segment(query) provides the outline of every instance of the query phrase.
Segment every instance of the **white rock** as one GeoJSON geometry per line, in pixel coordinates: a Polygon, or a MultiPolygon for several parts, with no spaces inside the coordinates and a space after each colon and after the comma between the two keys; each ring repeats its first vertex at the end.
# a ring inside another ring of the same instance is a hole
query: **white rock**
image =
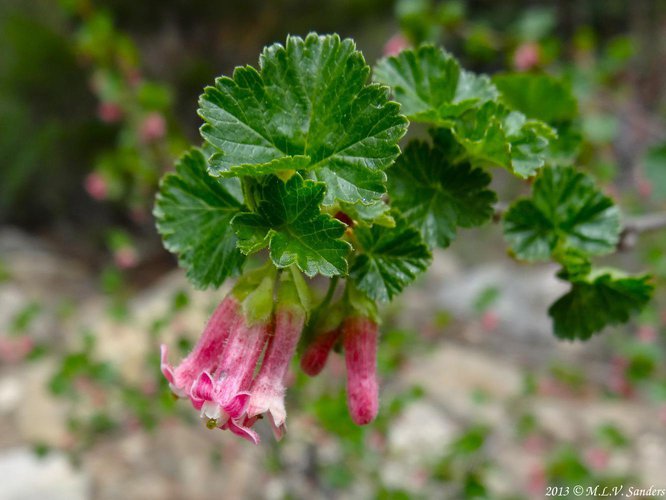
{"type": "Polygon", "coordinates": [[[81,472],[74,469],[64,455],[53,452],[42,458],[37,457],[27,446],[3,451],[0,455],[0,497],[4,500],[82,500],[90,498],[89,481],[81,472]]]}

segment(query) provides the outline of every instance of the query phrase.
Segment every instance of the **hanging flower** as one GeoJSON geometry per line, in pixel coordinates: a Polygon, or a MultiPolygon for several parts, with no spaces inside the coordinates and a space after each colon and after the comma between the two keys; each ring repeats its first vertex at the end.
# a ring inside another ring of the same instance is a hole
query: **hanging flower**
{"type": "Polygon", "coordinates": [[[276,439],[280,439],[285,431],[286,412],[284,402],[285,391],[284,380],[306,320],[306,309],[303,304],[303,298],[299,293],[299,287],[294,281],[294,274],[283,274],[278,293],[278,298],[275,316],[275,327],[274,334],[269,341],[262,365],[258,374],[252,385],[250,400],[247,411],[247,422],[252,425],[258,416],[267,413],[276,439]]]}
{"type": "Polygon", "coordinates": [[[236,323],[240,315],[240,305],[234,296],[230,294],[219,304],[206,326],[202,335],[192,351],[175,369],[168,362],[168,349],[166,345],[161,345],[161,370],[168,382],[173,393],[182,398],[189,397],[193,383],[198,380],[202,373],[212,372],[218,363],[232,326],[236,323]]]}

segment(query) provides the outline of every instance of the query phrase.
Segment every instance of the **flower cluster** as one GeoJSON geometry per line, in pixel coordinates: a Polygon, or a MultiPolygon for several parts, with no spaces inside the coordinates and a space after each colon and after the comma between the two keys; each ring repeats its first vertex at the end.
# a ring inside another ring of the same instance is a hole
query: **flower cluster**
{"type": "MultiPolygon", "coordinates": [[[[201,337],[189,355],[175,368],[167,362],[168,350],[164,344],[161,348],[161,370],[175,396],[189,399],[209,429],[217,428],[230,431],[256,444],[260,439],[253,426],[260,418],[267,417],[276,439],[281,439],[286,429],[285,390],[284,379],[308,319],[309,307],[309,290],[299,272],[289,270],[277,276],[275,268],[269,266],[243,276],[225,299],[219,304],[207,324],[201,337]]],[[[331,314],[326,321],[317,323],[313,338],[302,355],[301,366],[308,375],[316,375],[321,371],[332,348],[341,340],[345,352],[347,371],[348,404],[352,420],[359,425],[369,424],[378,412],[378,389],[376,373],[377,322],[354,313],[345,319],[339,314],[331,314]]]]}

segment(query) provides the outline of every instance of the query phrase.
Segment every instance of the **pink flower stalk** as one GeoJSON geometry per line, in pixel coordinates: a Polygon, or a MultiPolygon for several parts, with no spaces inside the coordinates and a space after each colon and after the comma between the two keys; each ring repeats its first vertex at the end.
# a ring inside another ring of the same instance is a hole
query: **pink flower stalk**
{"type": "Polygon", "coordinates": [[[301,368],[308,376],[316,376],[322,371],[326,364],[329,354],[333,347],[340,337],[342,333],[342,329],[338,327],[319,334],[305,350],[301,359],[301,368]]]}
{"type": "Polygon", "coordinates": [[[161,345],[161,370],[175,395],[182,398],[189,397],[192,386],[203,372],[212,372],[216,369],[231,328],[236,322],[240,315],[240,305],[233,295],[228,295],[218,306],[207,324],[202,335],[191,353],[175,369],[167,362],[168,349],[166,345],[161,345]]]}
{"type": "Polygon", "coordinates": [[[353,316],[346,319],[343,324],[343,342],[347,372],[347,396],[348,406],[352,420],[358,425],[365,425],[371,422],[376,417],[378,410],[378,386],[376,368],[378,325],[369,318],[361,316],[353,316]]]}
{"type": "Polygon", "coordinates": [[[240,422],[250,402],[250,388],[257,363],[270,334],[272,324],[268,321],[250,325],[242,315],[233,326],[215,372],[203,371],[191,389],[191,400],[195,408],[201,411],[201,416],[208,420],[207,426],[227,429],[255,443],[259,441],[258,435],[240,422]]]}
{"type": "Polygon", "coordinates": [[[282,307],[279,302],[276,314],[274,334],[269,341],[265,356],[260,370],[252,385],[250,400],[247,411],[248,420],[267,412],[276,439],[280,440],[285,430],[286,411],[284,403],[285,389],[284,380],[303,328],[306,316],[305,311],[298,307],[282,307]]]}
{"type": "Polygon", "coordinates": [[[106,199],[108,195],[108,186],[106,181],[100,174],[96,172],[92,172],[85,178],[84,183],[84,187],[88,194],[94,199],[100,201],[106,199]]]}

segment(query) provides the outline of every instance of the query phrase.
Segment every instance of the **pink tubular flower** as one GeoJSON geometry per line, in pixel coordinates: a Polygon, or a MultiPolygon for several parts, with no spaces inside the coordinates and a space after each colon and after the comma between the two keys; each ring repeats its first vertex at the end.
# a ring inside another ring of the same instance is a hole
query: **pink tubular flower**
{"type": "Polygon", "coordinates": [[[284,402],[285,388],[284,379],[298,342],[306,319],[306,312],[301,303],[297,287],[290,276],[286,276],[280,285],[278,292],[278,302],[275,317],[275,327],[274,334],[269,341],[260,371],[252,384],[250,400],[247,411],[248,423],[254,423],[254,418],[267,412],[276,439],[280,440],[285,430],[286,412],[284,402]]]}
{"type": "Polygon", "coordinates": [[[376,417],[378,410],[378,389],[376,365],[378,327],[377,323],[367,317],[359,316],[352,316],[344,320],[343,327],[343,342],[347,372],[347,396],[348,406],[352,420],[358,425],[364,425],[369,423],[376,417]]]}
{"type": "Polygon", "coordinates": [[[250,399],[250,387],[256,366],[270,333],[271,325],[270,321],[250,325],[245,317],[241,316],[232,328],[217,368],[212,376],[207,370],[201,373],[191,390],[191,400],[196,409],[201,410],[201,416],[208,420],[207,426],[227,429],[255,443],[259,441],[258,435],[250,429],[243,426],[240,421],[246,410],[250,399]]]}
{"type": "Polygon", "coordinates": [[[161,371],[169,383],[172,391],[179,397],[189,397],[192,386],[202,373],[214,371],[217,366],[231,328],[240,315],[240,303],[230,294],[219,304],[206,326],[202,335],[191,353],[175,369],[167,362],[168,349],[166,345],[161,345],[161,371]]]}
{"type": "Polygon", "coordinates": [[[308,376],[316,376],[322,371],[327,361],[330,352],[342,333],[341,328],[337,327],[319,334],[305,350],[301,359],[301,368],[308,376]]]}

